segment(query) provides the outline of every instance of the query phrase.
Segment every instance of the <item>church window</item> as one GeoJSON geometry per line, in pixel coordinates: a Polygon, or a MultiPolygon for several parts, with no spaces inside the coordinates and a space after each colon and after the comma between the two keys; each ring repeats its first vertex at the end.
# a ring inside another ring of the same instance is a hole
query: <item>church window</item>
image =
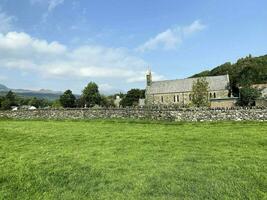
{"type": "Polygon", "coordinates": [[[179,99],[179,95],[177,95],[177,102],[181,101],[179,99]]]}
{"type": "Polygon", "coordinates": [[[174,102],[176,102],[176,96],[174,94],[174,102]]]}
{"type": "Polygon", "coordinates": [[[216,98],[216,93],[214,93],[214,98],[216,98]]]}
{"type": "Polygon", "coordinates": [[[210,98],[212,98],[212,93],[210,93],[210,98]]]}
{"type": "Polygon", "coordinates": [[[163,100],[163,96],[161,96],[161,101],[163,104],[164,98],[163,100]]]}

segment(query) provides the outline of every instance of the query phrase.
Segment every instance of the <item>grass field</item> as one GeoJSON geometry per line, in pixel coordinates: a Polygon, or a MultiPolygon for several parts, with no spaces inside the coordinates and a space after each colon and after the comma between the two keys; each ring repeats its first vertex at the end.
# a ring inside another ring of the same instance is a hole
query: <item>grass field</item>
{"type": "Polygon", "coordinates": [[[177,124],[116,121],[22,121],[0,120],[0,199],[117,199],[267,199],[267,123],[245,122],[197,123],[185,123],[177,124]]]}

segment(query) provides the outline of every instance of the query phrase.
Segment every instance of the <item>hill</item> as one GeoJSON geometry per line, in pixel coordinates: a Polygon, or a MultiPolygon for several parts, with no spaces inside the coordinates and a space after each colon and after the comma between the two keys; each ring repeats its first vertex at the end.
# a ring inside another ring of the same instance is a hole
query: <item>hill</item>
{"type": "Polygon", "coordinates": [[[9,88],[2,84],[0,84],[0,92],[4,92],[9,90],[9,88]]]}
{"type": "Polygon", "coordinates": [[[241,86],[249,84],[254,84],[267,83],[267,55],[257,57],[253,57],[250,55],[248,56],[240,59],[235,63],[233,63],[227,62],[211,70],[207,70],[194,75],[191,77],[212,76],[213,76],[229,74],[231,87],[233,93],[236,97],[238,94],[238,86],[241,86]]]}
{"type": "Polygon", "coordinates": [[[11,89],[6,86],[2,84],[0,84],[0,96],[2,96],[6,95],[7,92],[11,90],[19,96],[26,97],[35,97],[40,99],[55,100],[59,98],[62,93],[63,92],[48,90],[43,89],[35,91],[36,90],[18,89],[11,89]]]}

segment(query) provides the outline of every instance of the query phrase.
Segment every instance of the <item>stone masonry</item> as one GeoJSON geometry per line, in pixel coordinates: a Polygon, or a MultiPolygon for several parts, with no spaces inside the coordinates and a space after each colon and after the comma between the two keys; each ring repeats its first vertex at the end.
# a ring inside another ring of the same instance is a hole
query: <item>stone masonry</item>
{"type": "Polygon", "coordinates": [[[150,120],[173,121],[185,121],[189,122],[200,121],[243,121],[247,120],[252,121],[267,121],[267,108],[243,109],[203,109],[147,109],[136,109],[130,108],[132,109],[78,109],[36,110],[31,111],[29,110],[7,111],[0,111],[0,118],[23,119],[146,119],[150,120]]]}

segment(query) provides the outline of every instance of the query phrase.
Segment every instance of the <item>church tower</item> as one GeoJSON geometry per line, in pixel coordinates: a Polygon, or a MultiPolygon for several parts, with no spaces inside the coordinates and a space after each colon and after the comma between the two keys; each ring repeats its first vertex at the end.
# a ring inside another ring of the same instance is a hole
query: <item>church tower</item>
{"type": "Polygon", "coordinates": [[[152,82],[152,73],[150,69],[147,71],[146,78],[147,82],[147,86],[151,86],[152,82]]]}

